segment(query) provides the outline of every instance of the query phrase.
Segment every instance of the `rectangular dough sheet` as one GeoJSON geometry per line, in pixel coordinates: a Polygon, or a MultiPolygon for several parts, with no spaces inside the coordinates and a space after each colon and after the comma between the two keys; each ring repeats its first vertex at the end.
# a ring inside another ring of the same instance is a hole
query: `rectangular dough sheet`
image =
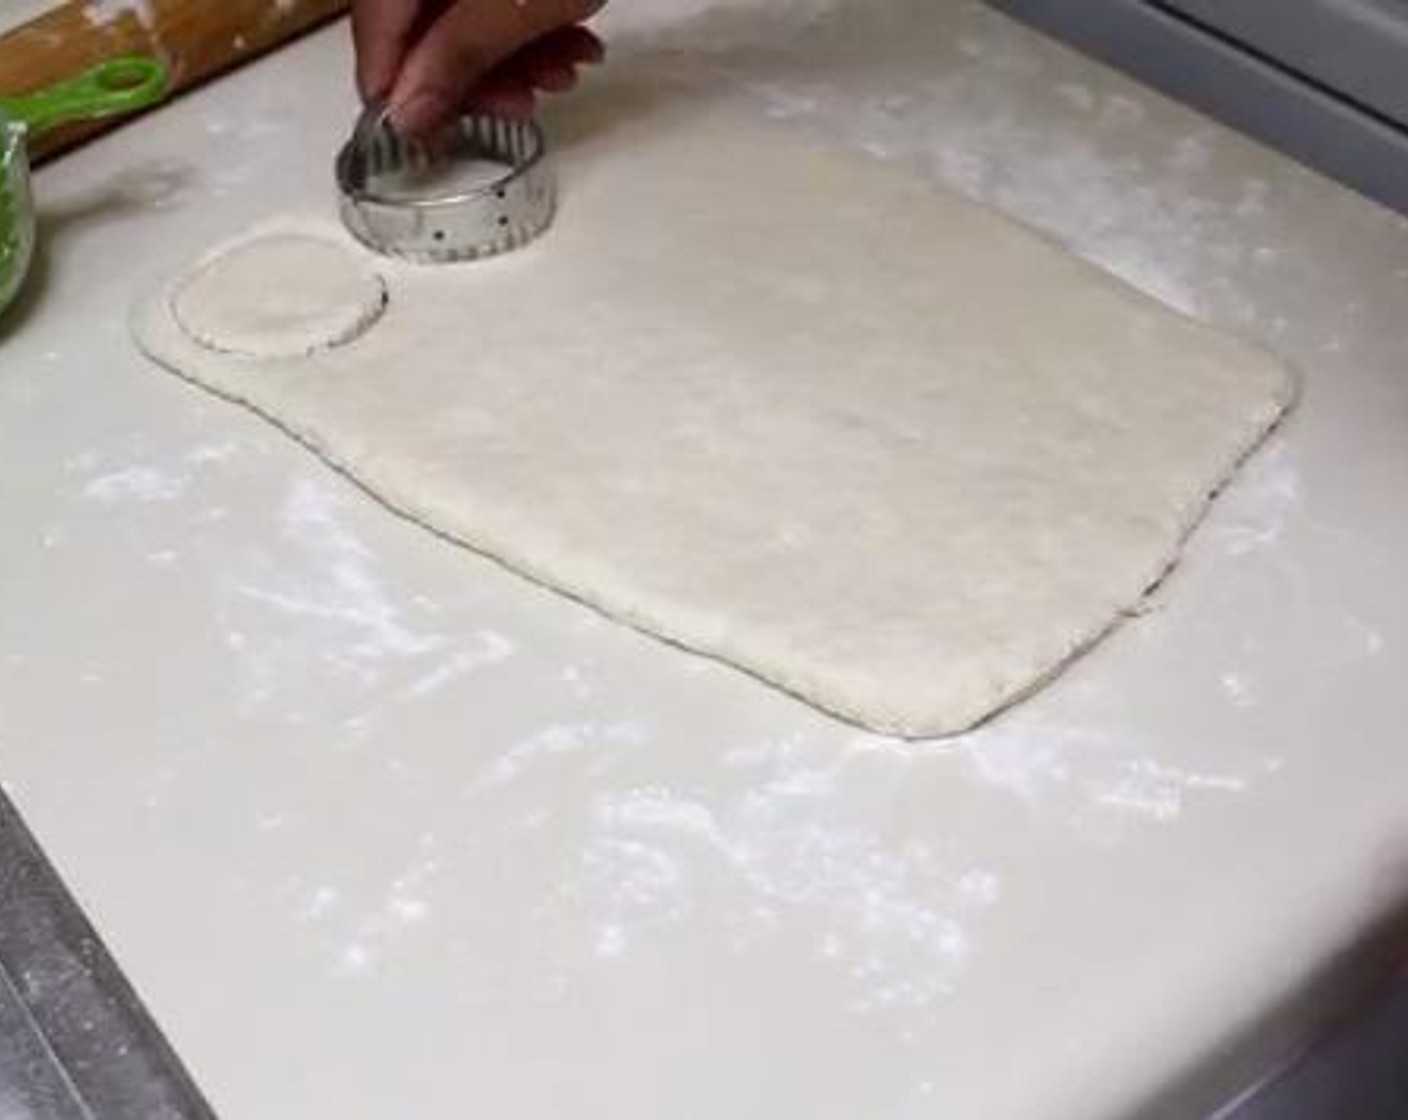
{"type": "Polygon", "coordinates": [[[133,318],[138,342],[165,367],[265,415],[400,512],[624,622],[741,668],[838,716],[881,732],[925,738],[964,731],[1037,688],[1133,610],[1166,572],[1215,493],[1291,404],[1294,381],[1277,361],[1247,344],[1180,316],[995,212],[906,173],[686,99],[674,104],[596,94],[558,132],[562,211],[546,238],[509,258],[461,266],[416,267],[371,258],[329,225],[298,225],[344,243],[383,275],[391,297],[386,315],[356,341],[300,359],[244,359],[197,345],[172,316],[170,289],[146,299],[133,318]]]}

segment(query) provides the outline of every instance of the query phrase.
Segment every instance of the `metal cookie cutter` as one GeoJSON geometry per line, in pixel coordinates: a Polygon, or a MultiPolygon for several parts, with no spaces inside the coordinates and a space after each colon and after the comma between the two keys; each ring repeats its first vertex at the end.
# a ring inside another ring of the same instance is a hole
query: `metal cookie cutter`
{"type": "Polygon", "coordinates": [[[364,112],[337,161],[337,176],[342,196],[341,215],[350,232],[376,252],[421,263],[475,260],[511,251],[533,240],[551,224],[556,204],[555,182],[545,161],[546,141],[536,123],[472,115],[463,117],[426,142],[401,136],[391,127],[385,106],[373,105],[364,112]]]}

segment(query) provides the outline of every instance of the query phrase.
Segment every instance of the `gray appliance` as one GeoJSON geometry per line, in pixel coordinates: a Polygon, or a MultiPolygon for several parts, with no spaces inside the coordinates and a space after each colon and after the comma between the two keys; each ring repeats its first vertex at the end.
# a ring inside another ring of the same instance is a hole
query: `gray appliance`
{"type": "Polygon", "coordinates": [[[1392,207],[1408,214],[1408,0],[991,0],[995,6],[1276,147],[1392,207]]]}

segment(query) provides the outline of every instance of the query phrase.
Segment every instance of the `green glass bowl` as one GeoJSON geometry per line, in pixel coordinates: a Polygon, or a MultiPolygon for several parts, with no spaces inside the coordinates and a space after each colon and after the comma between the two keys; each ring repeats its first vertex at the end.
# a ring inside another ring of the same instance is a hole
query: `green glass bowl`
{"type": "Polygon", "coordinates": [[[97,119],[140,110],[158,102],[166,93],[169,73],[160,61],[134,56],[108,61],[69,81],[19,97],[0,98],[0,313],[11,304],[19,293],[33,257],[36,240],[36,222],[26,141],[69,121],[97,119]]]}
{"type": "Polygon", "coordinates": [[[22,131],[0,119],[0,313],[12,303],[21,288],[33,255],[36,234],[28,162],[25,156],[22,131]]]}

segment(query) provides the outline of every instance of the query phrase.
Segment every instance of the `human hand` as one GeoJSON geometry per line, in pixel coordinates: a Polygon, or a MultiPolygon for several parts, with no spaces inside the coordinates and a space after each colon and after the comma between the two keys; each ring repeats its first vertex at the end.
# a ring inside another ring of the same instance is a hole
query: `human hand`
{"type": "Polygon", "coordinates": [[[605,52],[600,40],[582,24],[602,8],[607,0],[353,0],[353,28],[358,60],[358,84],[365,100],[387,100],[394,127],[413,134],[429,132],[466,108],[515,118],[532,114],[537,93],[569,90],[575,83],[579,66],[600,62],[605,52]]]}

